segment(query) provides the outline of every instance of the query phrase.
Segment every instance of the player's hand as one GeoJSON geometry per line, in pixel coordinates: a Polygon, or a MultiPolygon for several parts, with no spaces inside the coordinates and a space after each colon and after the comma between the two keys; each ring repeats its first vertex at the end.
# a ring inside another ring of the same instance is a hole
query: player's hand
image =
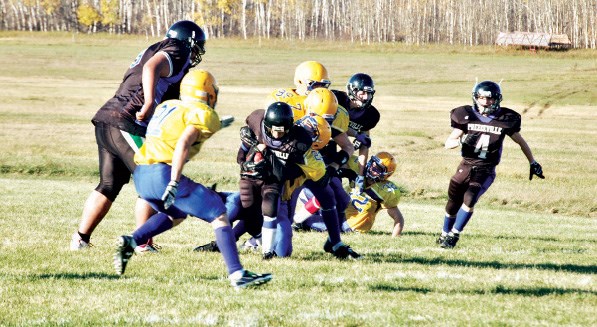
{"type": "Polygon", "coordinates": [[[542,167],[538,162],[534,161],[530,164],[530,169],[529,180],[532,180],[533,176],[535,175],[542,179],[544,179],[545,178],[543,174],[542,167]]]}
{"type": "Polygon", "coordinates": [[[225,115],[220,117],[221,128],[225,128],[230,126],[234,121],[234,117],[230,115],[225,115]]]}
{"type": "Polygon", "coordinates": [[[339,178],[346,178],[351,182],[355,181],[358,176],[356,172],[349,168],[340,168],[337,170],[337,174],[339,178]]]}
{"type": "Polygon", "coordinates": [[[371,146],[371,140],[369,136],[365,134],[361,133],[356,135],[353,144],[355,149],[359,149],[362,146],[364,146],[368,148],[371,146]]]}
{"type": "Polygon", "coordinates": [[[470,133],[463,136],[462,140],[462,144],[464,144],[468,145],[472,147],[476,147],[476,146],[479,136],[478,134],[470,134],[470,133]]]}
{"type": "Polygon", "coordinates": [[[359,195],[363,192],[364,188],[364,176],[359,175],[359,176],[356,177],[352,191],[352,195],[359,195]]]}
{"type": "Polygon", "coordinates": [[[258,142],[256,136],[253,132],[248,126],[245,126],[240,129],[240,137],[242,142],[249,146],[257,146],[258,142]]]}
{"type": "Polygon", "coordinates": [[[178,189],[179,182],[175,181],[176,180],[171,180],[167,186],[164,193],[161,198],[164,203],[164,208],[167,209],[173,205],[174,204],[178,189]]]}

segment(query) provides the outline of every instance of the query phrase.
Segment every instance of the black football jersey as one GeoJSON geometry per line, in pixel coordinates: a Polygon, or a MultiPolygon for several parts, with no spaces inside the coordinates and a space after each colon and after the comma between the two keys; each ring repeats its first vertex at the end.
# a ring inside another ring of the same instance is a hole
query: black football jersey
{"type": "Polygon", "coordinates": [[[141,52],[131,64],[125,73],[122,81],[114,96],[101,107],[92,119],[94,123],[98,122],[107,124],[136,135],[145,136],[146,127],[136,123],[135,113],[140,110],[144,102],[144,94],[142,86],[142,74],[144,64],[157,53],[161,52],[169,57],[172,74],[168,77],[162,77],[158,79],[155,94],[155,101],[156,105],[166,100],[179,98],[180,81],[190,68],[190,51],[181,40],[167,38],[150,46],[141,52]]]}
{"type": "Polygon", "coordinates": [[[462,144],[461,152],[464,159],[471,164],[482,165],[496,165],[500,162],[504,139],[506,135],[510,136],[521,130],[521,116],[516,112],[508,108],[503,107],[493,115],[487,117],[483,116],[470,105],[467,105],[456,108],[451,111],[451,127],[462,130],[466,134],[471,134],[476,137],[476,141],[474,145],[462,144]]]}
{"type": "Polygon", "coordinates": [[[350,109],[350,100],[347,93],[342,91],[336,90],[332,90],[336,97],[340,106],[344,107],[349,113],[349,128],[352,129],[358,133],[369,131],[375,127],[378,123],[380,119],[380,113],[375,107],[371,105],[364,109],[350,109]]]}
{"type": "MultiPolygon", "coordinates": [[[[268,154],[275,156],[267,159],[272,163],[273,170],[273,174],[280,180],[291,177],[292,178],[296,175],[301,173],[299,168],[296,164],[304,164],[304,154],[311,148],[312,140],[308,132],[302,127],[297,125],[293,125],[287,137],[282,140],[276,140],[267,136],[262,123],[265,113],[264,109],[259,109],[252,112],[246,119],[246,124],[254,133],[259,144],[265,144],[268,148],[268,154]]],[[[244,161],[245,154],[241,146],[237,159],[238,163],[244,161]]]]}

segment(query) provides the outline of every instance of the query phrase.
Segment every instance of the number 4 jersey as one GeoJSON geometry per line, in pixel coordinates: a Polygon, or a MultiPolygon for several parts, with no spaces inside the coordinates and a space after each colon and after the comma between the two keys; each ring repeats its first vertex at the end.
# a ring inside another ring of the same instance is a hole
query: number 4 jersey
{"type": "Polygon", "coordinates": [[[451,127],[462,130],[466,134],[472,134],[476,140],[473,144],[462,144],[462,156],[469,164],[478,165],[497,165],[500,161],[504,139],[506,135],[510,136],[520,131],[521,127],[521,116],[516,112],[510,109],[502,107],[492,115],[486,117],[477,112],[472,106],[469,105],[456,108],[451,111],[451,127]]]}

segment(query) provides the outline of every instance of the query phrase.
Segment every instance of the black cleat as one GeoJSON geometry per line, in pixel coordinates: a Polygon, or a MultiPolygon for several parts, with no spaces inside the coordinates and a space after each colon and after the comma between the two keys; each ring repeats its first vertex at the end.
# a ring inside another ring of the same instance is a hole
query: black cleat
{"type": "Polygon", "coordinates": [[[134,251],[136,244],[132,236],[125,235],[118,237],[116,252],[114,258],[113,264],[117,274],[119,275],[123,275],[125,271],[127,264],[129,260],[135,252],[134,251]]]}
{"type": "Polygon", "coordinates": [[[457,233],[452,233],[452,232],[448,234],[445,239],[441,244],[440,246],[443,248],[450,249],[455,247],[459,239],[459,234],[457,233]]]}
{"type": "Polygon", "coordinates": [[[200,252],[220,252],[220,251],[216,242],[217,241],[212,241],[208,243],[207,244],[196,247],[193,251],[200,252]]]}
{"type": "Polygon", "coordinates": [[[447,233],[446,235],[442,234],[441,234],[436,241],[437,242],[435,243],[440,245],[444,243],[447,237],[447,233]]]}
{"type": "Polygon", "coordinates": [[[263,260],[270,260],[275,257],[277,256],[275,252],[273,251],[269,251],[262,254],[262,256],[263,260]]]}
{"type": "Polygon", "coordinates": [[[330,253],[337,258],[340,259],[345,260],[343,259],[359,260],[363,259],[363,256],[354,251],[351,247],[345,244],[341,244],[336,250],[333,250],[333,246],[329,240],[326,240],[326,242],[324,245],[324,251],[330,253]]]}

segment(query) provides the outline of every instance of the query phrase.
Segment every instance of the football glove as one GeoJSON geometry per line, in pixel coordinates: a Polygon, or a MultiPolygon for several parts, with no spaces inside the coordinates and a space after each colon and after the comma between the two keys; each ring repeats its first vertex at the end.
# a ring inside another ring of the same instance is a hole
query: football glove
{"type": "Polygon", "coordinates": [[[339,168],[337,171],[337,176],[340,178],[347,178],[350,182],[354,182],[355,180],[358,176],[356,172],[349,168],[339,168]]]}
{"type": "Polygon", "coordinates": [[[530,169],[529,180],[532,180],[533,176],[535,175],[542,179],[544,179],[545,178],[543,174],[542,167],[538,162],[534,161],[530,164],[530,169]]]}
{"type": "Polygon", "coordinates": [[[476,147],[476,146],[479,136],[478,134],[466,134],[466,136],[463,136],[461,143],[472,147],[476,147]]]}
{"type": "Polygon", "coordinates": [[[351,192],[351,195],[359,195],[363,192],[364,186],[364,176],[358,175],[360,176],[357,176],[354,182],[354,186],[351,192]]]}
{"type": "Polygon", "coordinates": [[[230,126],[234,121],[234,117],[230,115],[224,115],[226,116],[221,116],[220,120],[221,126],[221,128],[225,128],[230,126]]]}
{"type": "Polygon", "coordinates": [[[176,180],[171,180],[168,184],[166,188],[164,193],[161,198],[164,203],[164,208],[167,209],[171,207],[174,204],[178,189],[179,182],[175,181],[176,180]]]}
{"type": "Polygon", "coordinates": [[[265,154],[261,152],[253,145],[247,155],[247,160],[241,164],[241,176],[256,179],[263,179],[267,174],[268,169],[267,160],[265,160],[265,154]]]}
{"type": "Polygon", "coordinates": [[[371,140],[369,136],[365,134],[361,133],[356,135],[354,140],[353,143],[355,149],[359,149],[362,146],[364,146],[368,148],[371,146],[371,140]]]}
{"type": "Polygon", "coordinates": [[[256,146],[258,143],[256,136],[253,132],[248,126],[245,126],[240,129],[240,137],[242,142],[247,145],[253,147],[251,146],[256,146]]]}

